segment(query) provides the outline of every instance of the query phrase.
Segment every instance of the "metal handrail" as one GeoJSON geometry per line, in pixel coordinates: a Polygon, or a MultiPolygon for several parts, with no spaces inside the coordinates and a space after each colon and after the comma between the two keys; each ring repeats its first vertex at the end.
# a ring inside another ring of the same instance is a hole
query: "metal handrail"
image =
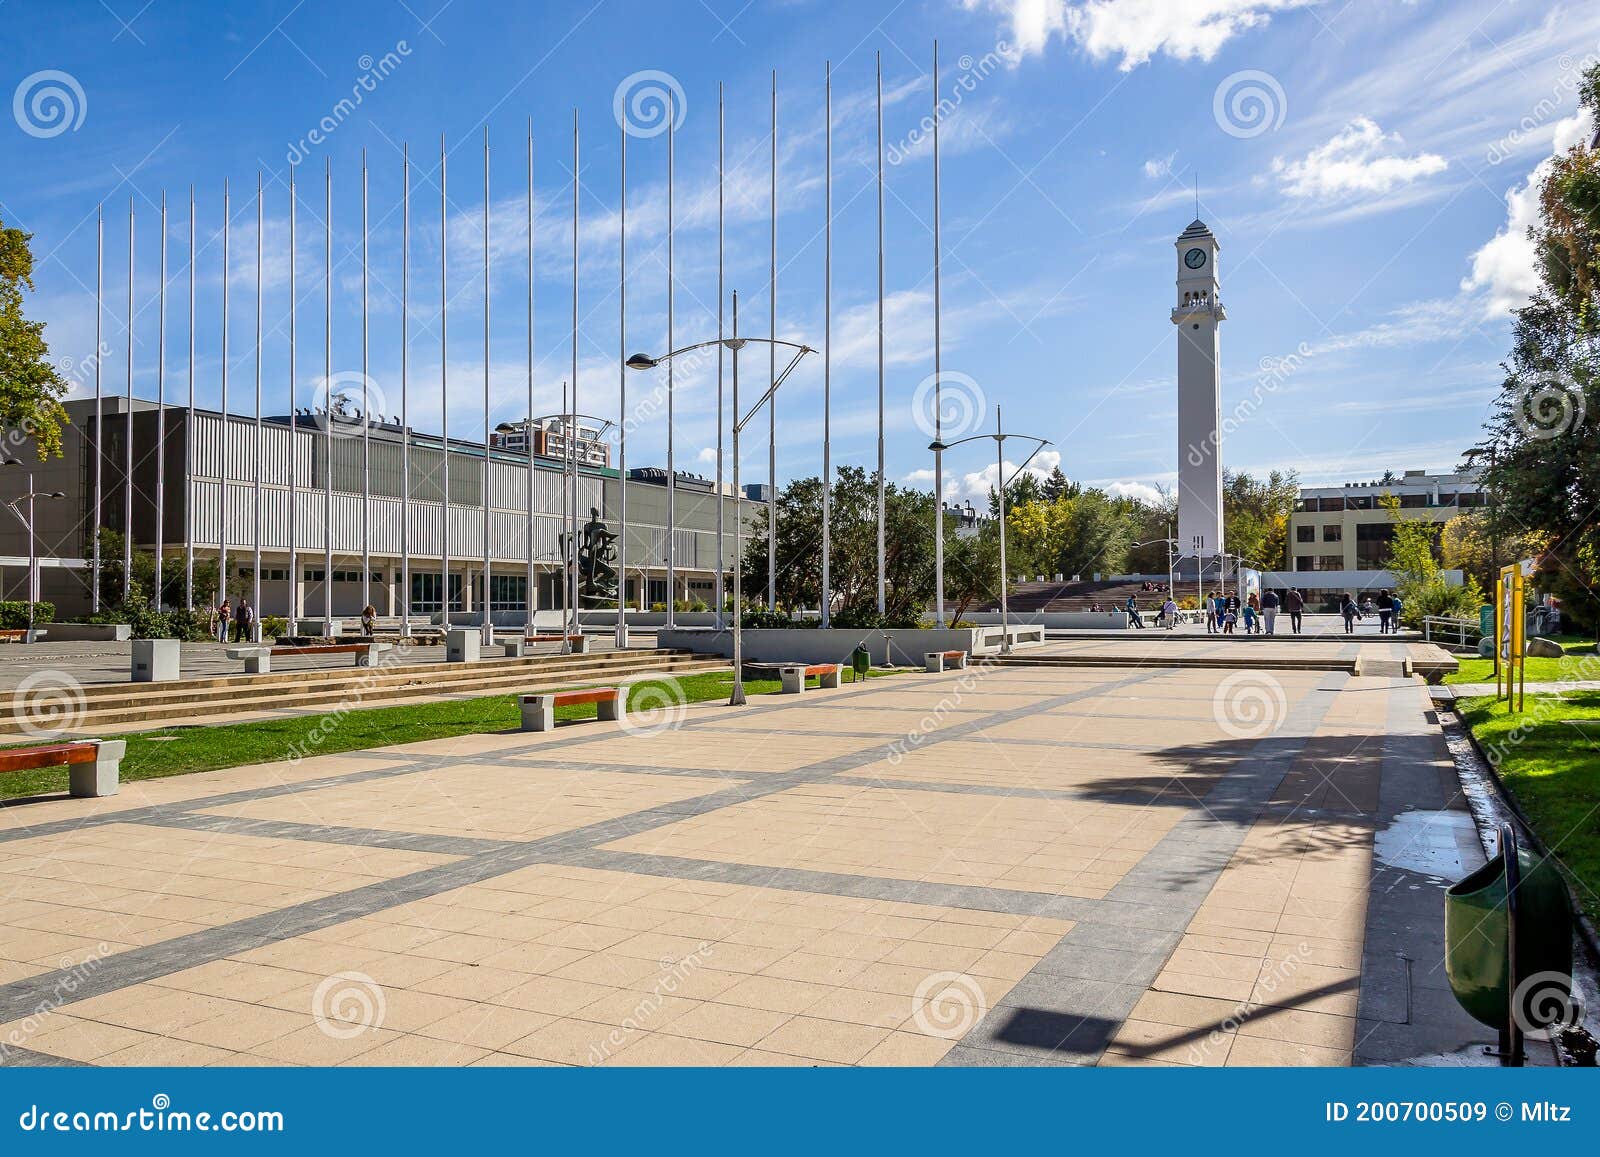
{"type": "Polygon", "coordinates": [[[1480,624],[1474,620],[1447,616],[1430,615],[1423,618],[1423,632],[1425,641],[1433,641],[1433,630],[1438,627],[1441,635],[1453,634],[1461,647],[1468,645],[1468,636],[1482,636],[1480,624]]]}

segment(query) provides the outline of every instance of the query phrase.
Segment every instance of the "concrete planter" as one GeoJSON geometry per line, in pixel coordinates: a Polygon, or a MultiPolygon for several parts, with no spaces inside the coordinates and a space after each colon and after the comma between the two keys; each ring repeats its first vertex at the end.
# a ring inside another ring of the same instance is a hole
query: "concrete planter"
{"type": "Polygon", "coordinates": [[[173,681],[180,677],[180,644],[178,640],[160,639],[137,639],[132,641],[130,678],[132,682],[152,682],[173,681]]]}
{"type": "MultiPolygon", "coordinates": [[[[1011,612],[1007,617],[1008,624],[1012,626],[1033,625],[1042,626],[1048,629],[1093,629],[1122,630],[1128,627],[1128,619],[1125,611],[1104,611],[1098,612],[1082,611],[1078,612],[1011,612]]],[[[973,612],[964,617],[969,621],[984,626],[998,626],[1002,620],[999,612],[973,612]]]]}
{"type": "Polygon", "coordinates": [[[107,624],[51,623],[42,628],[51,642],[74,641],[114,642],[126,641],[131,638],[131,626],[127,624],[107,624]]]}

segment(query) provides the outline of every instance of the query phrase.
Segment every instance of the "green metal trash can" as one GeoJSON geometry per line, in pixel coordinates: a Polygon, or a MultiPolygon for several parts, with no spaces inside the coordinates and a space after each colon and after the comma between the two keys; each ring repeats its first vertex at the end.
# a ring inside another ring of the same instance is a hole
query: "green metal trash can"
{"type": "Polygon", "coordinates": [[[1521,1033],[1555,1026],[1570,1009],[1572,961],[1572,919],[1566,886],[1553,864],[1518,848],[1510,824],[1500,824],[1500,853],[1445,891],[1445,972],[1458,1003],[1478,1021],[1501,1032],[1503,1051],[1519,1057],[1521,1033]]]}
{"type": "Polygon", "coordinates": [[[1494,638],[1494,607],[1489,604],[1482,604],[1480,608],[1480,636],[1486,638],[1494,638]]]}
{"type": "Polygon", "coordinates": [[[870,668],[870,656],[868,650],[863,646],[859,646],[852,652],[852,664],[855,680],[864,680],[870,668]]]}

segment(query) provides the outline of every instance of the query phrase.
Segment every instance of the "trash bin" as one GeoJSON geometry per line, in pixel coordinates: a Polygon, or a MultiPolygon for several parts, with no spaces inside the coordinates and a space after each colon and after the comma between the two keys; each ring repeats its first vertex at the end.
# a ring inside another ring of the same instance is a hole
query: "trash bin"
{"type": "Polygon", "coordinates": [[[854,679],[864,681],[870,668],[870,654],[865,646],[857,646],[852,653],[852,663],[854,679]]]}
{"type": "Polygon", "coordinates": [[[1519,849],[1510,823],[1500,824],[1498,851],[1487,863],[1446,890],[1444,927],[1446,975],[1457,1001],[1475,1019],[1500,1031],[1502,1057],[1510,1064],[1520,1064],[1521,1034],[1559,1024],[1571,1009],[1572,919],[1566,886],[1552,863],[1519,849]]]}
{"type": "Polygon", "coordinates": [[[1479,619],[1480,635],[1486,638],[1494,638],[1494,607],[1488,604],[1480,605],[1479,619]]]}

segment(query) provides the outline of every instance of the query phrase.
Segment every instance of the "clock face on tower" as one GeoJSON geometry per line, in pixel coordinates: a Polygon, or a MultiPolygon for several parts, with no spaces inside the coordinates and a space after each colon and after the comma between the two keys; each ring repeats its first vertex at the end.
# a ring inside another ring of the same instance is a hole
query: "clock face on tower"
{"type": "Polygon", "coordinates": [[[1205,250],[1197,247],[1188,250],[1184,257],[1184,263],[1189,269],[1198,270],[1206,263],[1207,257],[1205,250]]]}

